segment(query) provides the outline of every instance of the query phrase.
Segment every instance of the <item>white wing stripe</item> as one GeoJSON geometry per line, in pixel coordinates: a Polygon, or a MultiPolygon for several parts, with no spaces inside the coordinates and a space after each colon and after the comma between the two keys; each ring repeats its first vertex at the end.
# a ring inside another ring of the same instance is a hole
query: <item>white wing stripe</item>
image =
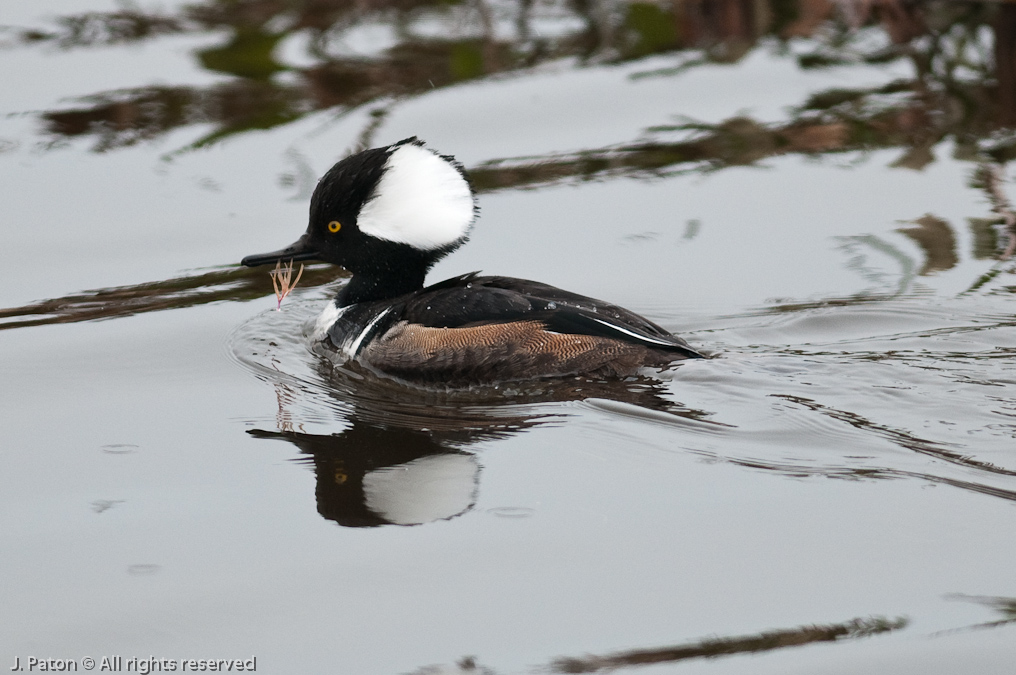
{"type": "Polygon", "coordinates": [[[626,329],[622,327],[594,317],[590,317],[596,322],[615,330],[633,337],[641,341],[653,343],[670,347],[674,347],[678,346],[673,342],[660,340],[642,335],[626,329]]]}
{"type": "Polygon", "coordinates": [[[355,357],[360,349],[361,344],[364,340],[371,332],[374,327],[391,309],[390,307],[379,314],[367,324],[367,325],[349,346],[347,350],[350,357],[355,357]]]}

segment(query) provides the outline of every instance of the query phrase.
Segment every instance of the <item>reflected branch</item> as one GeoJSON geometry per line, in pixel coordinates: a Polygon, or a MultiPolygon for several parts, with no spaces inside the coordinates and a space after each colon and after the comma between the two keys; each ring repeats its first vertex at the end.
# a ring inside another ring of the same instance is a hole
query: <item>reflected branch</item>
{"type": "Polygon", "coordinates": [[[184,18],[145,12],[130,8],[125,8],[114,12],[92,12],[55,18],[57,31],[26,30],[19,34],[24,42],[53,42],[62,49],[123,44],[144,41],[155,37],[184,32],[189,28],[184,18]]]}
{"type": "Polygon", "coordinates": [[[929,214],[925,215],[912,221],[914,226],[910,227],[898,228],[897,231],[903,234],[920,246],[925,255],[925,262],[918,275],[925,276],[938,272],[948,271],[956,266],[959,261],[956,238],[948,222],[929,214]]]}
{"type": "Polygon", "coordinates": [[[988,596],[979,596],[960,594],[951,594],[945,597],[950,600],[958,600],[976,603],[990,608],[1001,614],[1003,618],[995,621],[981,623],[966,627],[942,632],[944,633],[995,628],[1012,624],[1016,624],[1016,598],[988,596]]]}
{"type": "MultiPolygon", "coordinates": [[[[0,330],[61,323],[67,323],[124,317],[147,312],[191,307],[214,302],[251,300],[270,295],[274,292],[270,275],[261,270],[232,266],[196,275],[134,285],[102,289],[50,299],[16,308],[0,309],[0,330]]],[[[321,286],[348,275],[343,270],[327,265],[308,266],[303,279],[305,288],[321,286]]]]}
{"type": "MultiPolygon", "coordinates": [[[[875,111],[826,111],[819,115],[806,115],[783,125],[766,125],[746,117],[734,117],[718,124],[689,123],[649,128],[649,133],[680,132],[693,137],[675,142],[645,141],[577,152],[491,160],[474,167],[469,174],[480,191],[539,187],[569,180],[585,181],[613,177],[660,177],[689,172],[708,172],[730,167],[754,165],[765,159],[786,155],[814,156],[875,151],[908,145],[915,117],[924,117],[928,113],[920,102],[910,101],[906,105],[875,111]]],[[[895,164],[920,169],[927,161],[918,159],[913,149],[895,164]]],[[[945,129],[936,132],[931,145],[942,140],[947,134],[945,129]]],[[[931,147],[923,142],[915,148],[931,147]]],[[[864,92],[852,92],[860,98],[864,92]]]]}
{"type": "Polygon", "coordinates": [[[1002,167],[996,163],[982,163],[975,173],[974,182],[975,186],[982,187],[989,199],[992,209],[1001,219],[1004,226],[1008,242],[1003,252],[1000,256],[1000,260],[1008,260],[1016,251],[1016,215],[1003,187],[1005,178],[1002,167]]]}
{"type": "Polygon", "coordinates": [[[837,624],[805,626],[787,630],[768,631],[753,635],[724,638],[707,638],[694,643],[655,649],[625,651],[606,655],[558,659],[552,665],[553,672],[564,673],[588,673],[625,667],[641,666],[681,661],[696,658],[714,658],[739,654],[757,653],[821,642],[832,642],[840,640],[863,638],[900,629],[908,625],[908,620],[903,617],[888,619],[881,617],[868,617],[837,624]]]}
{"type": "MultiPolygon", "coordinates": [[[[862,143],[851,142],[848,129],[844,124],[808,123],[771,128],[748,118],[736,117],[714,126],[695,125],[701,133],[696,138],[677,142],[642,142],[577,152],[486,161],[470,170],[470,177],[479,191],[540,187],[568,180],[586,181],[617,176],[638,177],[662,177],[687,172],[711,171],[727,167],[751,165],[770,157],[791,153],[844,152],[871,147],[869,138],[862,143]]],[[[672,129],[687,131],[692,129],[692,125],[683,125],[672,129]]]]}

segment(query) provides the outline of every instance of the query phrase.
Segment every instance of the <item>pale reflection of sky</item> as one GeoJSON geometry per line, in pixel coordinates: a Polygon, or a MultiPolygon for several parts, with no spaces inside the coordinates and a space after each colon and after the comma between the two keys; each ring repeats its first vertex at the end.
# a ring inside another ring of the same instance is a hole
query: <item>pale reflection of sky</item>
{"type": "Polygon", "coordinates": [[[18,74],[18,86],[6,88],[0,100],[0,113],[19,113],[42,110],[82,107],[79,99],[100,93],[143,86],[206,86],[226,80],[225,76],[201,69],[191,52],[223,42],[221,35],[206,34],[202,35],[178,35],[162,37],[147,45],[128,44],[97,48],[79,48],[63,51],[47,44],[2,51],[4,64],[18,74]]]}
{"type": "MultiPolygon", "coordinates": [[[[982,210],[978,193],[965,187],[965,167],[947,159],[920,173],[886,167],[894,154],[882,151],[854,170],[811,164],[797,157],[767,161],[768,168],[736,168],[703,177],[691,176],[644,182],[621,180],[576,187],[561,187],[517,195],[497,194],[482,197],[483,216],[470,245],[435,269],[436,276],[481,267],[486,271],[541,278],[570,288],[580,284],[585,292],[639,307],[683,307],[722,313],[764,304],[771,298],[805,298],[847,295],[868,288],[869,282],[845,266],[847,257],[837,246],[837,237],[868,232],[886,237],[918,261],[923,258],[912,242],[894,231],[905,221],[932,212],[963,228],[965,216],[982,210]],[[700,220],[700,233],[690,241],[681,237],[688,220],[700,220]],[[509,243],[521,232],[534,245],[520,248],[509,243]],[[630,236],[645,232],[658,233],[643,241],[630,236]]],[[[983,263],[962,267],[923,282],[961,291],[983,263]]],[[[890,266],[891,279],[899,278],[899,265],[890,266]]]]}
{"type": "MultiPolygon", "coordinates": [[[[397,45],[400,39],[398,32],[391,24],[379,23],[367,23],[347,29],[326,37],[324,48],[325,53],[331,58],[356,57],[378,57],[386,50],[397,45]]],[[[299,33],[285,39],[276,52],[280,59],[289,64],[310,64],[305,51],[309,41],[307,34],[299,33]]]]}

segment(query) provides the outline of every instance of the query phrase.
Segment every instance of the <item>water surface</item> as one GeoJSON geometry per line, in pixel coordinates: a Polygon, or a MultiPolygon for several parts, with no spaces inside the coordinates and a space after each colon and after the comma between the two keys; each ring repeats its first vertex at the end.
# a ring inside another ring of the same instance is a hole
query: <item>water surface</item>
{"type": "Polygon", "coordinates": [[[1016,658],[1012,528],[1016,523],[1016,278],[990,188],[1010,195],[1016,72],[1009,67],[1016,17],[1008,5],[968,3],[606,3],[378,3],[353,9],[337,3],[66,3],[10,2],[0,59],[9,76],[0,105],[0,175],[6,187],[0,258],[9,280],[0,293],[3,456],[3,657],[250,658],[261,672],[432,673],[634,672],[785,673],[1009,673],[1016,658]],[[623,382],[565,380],[468,391],[422,391],[323,361],[305,341],[306,325],[345,281],[342,271],[313,266],[279,312],[266,271],[237,268],[241,256],[287,244],[302,231],[315,178],[348,152],[414,135],[463,161],[479,190],[482,214],[469,244],[434,268],[430,280],[476,270],[535,279],[630,307],[717,356],[623,382]]]}

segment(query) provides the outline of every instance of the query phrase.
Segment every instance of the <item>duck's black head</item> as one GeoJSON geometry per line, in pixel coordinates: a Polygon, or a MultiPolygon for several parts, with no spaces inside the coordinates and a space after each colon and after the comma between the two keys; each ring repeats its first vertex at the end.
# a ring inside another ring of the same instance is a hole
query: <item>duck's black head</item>
{"type": "Polygon", "coordinates": [[[389,146],[364,151],[337,162],[320,180],[311,198],[308,230],[293,244],[276,252],[246,256],[242,265],[253,266],[284,261],[319,260],[339,265],[352,272],[353,278],[344,293],[349,296],[343,304],[392,297],[421,288],[427,271],[436,261],[465,242],[477,212],[474,194],[462,168],[452,157],[439,155],[414,137],[389,146]]]}

